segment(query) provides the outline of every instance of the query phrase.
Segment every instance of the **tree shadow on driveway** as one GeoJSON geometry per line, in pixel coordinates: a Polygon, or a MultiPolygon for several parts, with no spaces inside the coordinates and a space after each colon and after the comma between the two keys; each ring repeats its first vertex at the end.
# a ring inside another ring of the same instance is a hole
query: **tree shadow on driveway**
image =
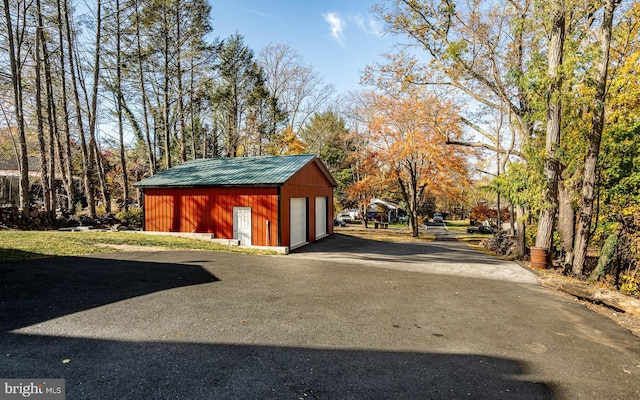
{"type": "MultiPolygon", "coordinates": [[[[423,307],[418,300],[411,307],[404,300],[413,298],[413,293],[422,293],[421,299],[434,298],[423,290],[443,284],[429,280],[409,287],[415,274],[397,273],[392,280],[403,283],[403,294],[377,276],[370,282],[363,279],[373,274],[364,269],[351,270],[336,264],[321,268],[285,258],[193,252],[108,255],[114,258],[70,257],[0,265],[0,378],[65,378],[68,399],[301,399],[383,399],[387,398],[452,399],[462,398],[519,399],[571,398],[561,378],[540,372],[540,363],[512,353],[476,350],[451,345],[443,331],[420,329],[414,339],[394,326],[388,340],[375,341],[364,339],[365,329],[375,333],[381,329],[380,317],[407,309],[407,319],[423,307]],[[365,312],[379,310],[370,323],[367,315],[353,323],[338,324],[360,307],[365,312]],[[78,314],[45,324],[32,325],[74,313],[78,314]],[[108,318],[100,306],[113,303],[108,318]],[[194,312],[187,319],[175,318],[187,310],[194,312]],[[268,302],[269,297],[286,295],[284,299],[268,302]],[[247,309],[258,311],[245,320],[247,309]],[[148,309],[158,304],[159,314],[148,309]],[[296,330],[301,321],[309,325],[296,330]],[[321,307],[331,309],[320,314],[321,307]],[[345,277],[351,285],[344,286],[345,277]]],[[[619,385],[618,398],[626,398],[637,385],[619,385]]],[[[467,298],[462,292],[454,301],[459,305],[467,298]]]]}
{"type": "Polygon", "coordinates": [[[218,281],[216,277],[198,265],[132,261],[85,257],[61,257],[34,260],[16,263],[0,263],[0,332],[6,332],[48,320],[138,296],[169,289],[218,281]]]}
{"type": "Polygon", "coordinates": [[[77,338],[11,334],[0,334],[3,350],[0,376],[7,378],[28,376],[66,379],[67,399],[227,399],[383,399],[400,398],[423,399],[553,399],[557,390],[554,384],[526,381],[527,374],[532,373],[524,362],[509,359],[469,354],[449,354],[360,350],[343,350],[273,346],[163,342],[132,342],[77,338]]]}

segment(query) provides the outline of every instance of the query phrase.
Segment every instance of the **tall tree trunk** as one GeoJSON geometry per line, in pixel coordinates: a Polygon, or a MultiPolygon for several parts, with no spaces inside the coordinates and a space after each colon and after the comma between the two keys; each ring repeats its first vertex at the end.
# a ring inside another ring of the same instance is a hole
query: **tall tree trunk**
{"type": "MultiPolygon", "coordinates": [[[[106,181],[106,175],[104,170],[103,159],[101,155],[95,135],[90,135],[90,139],[88,145],[89,156],[90,164],[92,165],[94,174],[91,176],[95,179],[91,181],[94,183],[97,177],[97,183],[99,187],[106,213],[111,213],[111,200],[106,181]]],[[[85,103],[90,105],[93,104],[89,99],[87,89],[82,77],[80,77],[80,82],[85,98],[85,103]]],[[[95,111],[90,112],[90,122],[93,116],[97,111],[97,106],[95,111]]]]}
{"type": "Polygon", "coordinates": [[[144,68],[140,28],[140,17],[138,0],[135,3],[135,18],[136,56],[138,64],[138,76],[142,100],[142,108],[145,134],[150,171],[153,176],[157,170],[156,151],[157,149],[155,143],[155,134],[154,136],[154,140],[151,139],[148,106],[149,103],[146,91],[146,86],[144,76],[144,68]]]}
{"type": "Polygon", "coordinates": [[[102,157],[95,141],[90,144],[93,155],[94,160],[95,158],[95,163],[99,186],[102,197],[104,203],[105,211],[108,215],[112,212],[111,205],[111,195],[108,189],[106,179],[106,174],[104,168],[103,156],[102,157]]]}
{"type": "MultiPolygon", "coordinates": [[[[24,117],[22,75],[20,63],[21,58],[20,43],[15,42],[14,37],[13,26],[10,11],[9,0],[3,0],[5,14],[9,57],[10,59],[11,79],[15,108],[18,133],[19,155],[18,160],[20,172],[19,188],[20,192],[20,206],[22,209],[22,218],[26,221],[30,219],[29,206],[29,191],[28,158],[24,117]]],[[[15,35],[16,38],[20,38],[19,25],[17,23],[15,35]]]]}
{"type": "Polygon", "coordinates": [[[165,165],[166,169],[170,169],[172,167],[171,156],[171,146],[170,111],[170,99],[169,95],[170,87],[170,75],[169,35],[169,22],[167,16],[168,10],[164,10],[163,15],[164,20],[163,22],[164,26],[163,27],[165,37],[163,39],[163,55],[164,59],[163,72],[164,83],[163,86],[163,122],[165,153],[165,165]]]}
{"type": "Polygon", "coordinates": [[[102,0],[97,0],[96,9],[96,23],[93,77],[92,95],[90,104],[91,110],[89,117],[90,124],[89,129],[89,155],[91,165],[95,165],[98,173],[98,177],[105,209],[106,213],[111,213],[111,203],[102,162],[102,158],[99,153],[96,139],[97,121],[97,114],[98,92],[99,87],[101,59],[102,21],[101,13],[102,9],[102,0]]]}
{"type": "Polygon", "coordinates": [[[47,219],[52,222],[55,218],[55,211],[57,207],[55,170],[56,166],[55,159],[56,156],[55,147],[57,132],[57,119],[51,72],[50,62],[46,39],[44,32],[44,27],[40,1],[37,1],[38,17],[38,24],[39,40],[41,44],[42,56],[42,64],[44,65],[45,87],[45,93],[47,113],[48,137],[48,147],[45,143],[45,148],[41,157],[48,158],[47,175],[43,169],[43,176],[48,175],[46,182],[47,188],[45,202],[47,210],[47,219]]]}
{"type": "Polygon", "coordinates": [[[93,175],[93,166],[91,162],[90,150],[87,145],[86,140],[80,100],[80,95],[75,70],[75,56],[73,50],[73,40],[74,36],[72,33],[69,13],[68,0],[64,0],[64,12],[68,51],[69,63],[69,68],[71,73],[71,77],[78,128],[78,132],[81,145],[83,164],[83,181],[84,191],[88,206],[89,214],[92,218],[96,216],[95,200],[94,196],[92,179],[93,175]]]}
{"type": "Polygon", "coordinates": [[[547,95],[547,119],[544,169],[545,179],[543,190],[543,204],[539,219],[535,246],[541,248],[550,249],[552,244],[554,225],[557,210],[558,198],[557,192],[559,164],[557,154],[560,141],[561,109],[561,88],[563,80],[561,69],[563,61],[563,47],[565,35],[565,7],[564,0],[553,0],[551,4],[552,20],[551,37],[548,54],[548,73],[550,82],[547,95]]]}
{"type": "Polygon", "coordinates": [[[575,211],[572,202],[572,194],[568,187],[567,189],[565,180],[562,176],[558,183],[558,198],[559,202],[558,223],[558,229],[565,254],[564,263],[566,265],[571,265],[571,261],[573,257],[573,251],[575,231],[575,211]]]}
{"type": "Polygon", "coordinates": [[[597,86],[594,98],[594,108],[592,120],[592,125],[587,153],[585,157],[582,193],[582,205],[580,209],[575,241],[575,252],[572,269],[573,274],[582,275],[585,263],[592,219],[597,166],[604,123],[606,88],[613,19],[615,10],[620,3],[620,0],[605,0],[604,14],[600,30],[600,44],[601,58],[597,64],[595,81],[597,86]]]}
{"type": "MultiPolygon", "coordinates": [[[[199,141],[199,134],[200,133],[196,134],[196,130],[195,103],[195,97],[194,79],[195,81],[194,72],[194,58],[192,55],[190,58],[190,97],[189,106],[190,122],[192,145],[192,158],[194,159],[198,158],[197,155],[197,144],[199,141]]],[[[198,106],[198,116],[200,112],[200,110],[198,106]]]]}
{"type": "MultiPolygon", "coordinates": [[[[202,145],[202,158],[207,158],[208,153],[207,152],[208,147],[209,145],[208,136],[206,130],[203,129],[202,136],[202,142],[201,147],[202,145]]],[[[212,129],[212,136],[215,136],[215,133],[217,129],[217,119],[218,118],[214,117],[212,123],[213,124],[212,129]]]]}
{"type": "Polygon", "coordinates": [[[517,205],[515,208],[515,217],[516,221],[515,224],[516,234],[517,254],[518,258],[522,259],[526,253],[526,226],[525,219],[526,211],[524,207],[517,205]]]}
{"type": "Polygon", "coordinates": [[[118,127],[120,151],[120,161],[122,172],[123,194],[123,199],[122,203],[124,211],[128,211],[129,195],[129,190],[127,166],[124,140],[123,117],[122,71],[121,64],[121,19],[120,0],[116,0],[116,95],[117,97],[116,106],[118,118],[118,127]]]}
{"type": "MultiPolygon", "coordinates": [[[[51,71],[51,67],[48,48],[47,46],[43,28],[40,31],[42,45],[45,80],[45,96],[47,100],[47,108],[48,138],[49,145],[48,147],[49,169],[50,172],[49,177],[50,199],[51,215],[49,215],[49,220],[55,220],[56,216],[55,214],[57,207],[57,184],[55,170],[56,172],[56,146],[58,134],[58,128],[56,106],[54,95],[51,71]]],[[[42,21],[38,24],[42,26],[42,21]]]]}
{"type": "Polygon", "coordinates": [[[42,111],[43,107],[42,100],[42,82],[41,59],[40,55],[41,47],[41,30],[42,32],[41,4],[40,0],[36,0],[36,10],[38,22],[35,35],[35,89],[37,134],[40,154],[40,167],[41,175],[40,179],[43,196],[45,213],[49,219],[51,212],[48,164],[45,139],[44,134],[44,117],[42,111]]]}
{"type": "Polygon", "coordinates": [[[64,47],[64,36],[63,13],[61,3],[62,0],[56,0],[57,10],[57,17],[60,63],[60,81],[62,116],[62,135],[59,134],[57,139],[58,155],[60,165],[61,173],[67,194],[67,206],[70,212],[75,212],[75,205],[77,196],[71,164],[71,139],[69,127],[70,116],[68,108],[66,86],[66,63],[64,47]]]}
{"type": "Polygon", "coordinates": [[[414,169],[409,170],[410,181],[406,183],[402,180],[398,171],[396,169],[396,178],[401,190],[401,192],[409,210],[409,222],[411,229],[412,237],[416,238],[419,237],[419,228],[417,212],[418,202],[418,184],[414,169]]]}
{"type": "Polygon", "coordinates": [[[176,20],[175,24],[176,28],[176,74],[178,90],[177,97],[178,95],[178,116],[180,136],[181,154],[181,158],[184,163],[187,159],[186,131],[184,102],[183,95],[184,97],[183,89],[181,59],[181,50],[183,38],[181,36],[181,16],[180,1],[175,1],[176,9],[176,20]]]}

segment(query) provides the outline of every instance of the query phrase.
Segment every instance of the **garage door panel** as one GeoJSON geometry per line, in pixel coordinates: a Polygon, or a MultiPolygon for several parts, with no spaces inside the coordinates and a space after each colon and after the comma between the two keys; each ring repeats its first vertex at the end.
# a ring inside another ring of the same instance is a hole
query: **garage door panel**
{"type": "Polygon", "coordinates": [[[290,246],[293,247],[305,243],[307,240],[306,230],[307,232],[307,205],[306,198],[302,197],[303,198],[290,198],[290,246]]]}
{"type": "Polygon", "coordinates": [[[316,197],[315,202],[315,219],[316,235],[316,239],[325,236],[327,233],[327,197],[316,197]]]}

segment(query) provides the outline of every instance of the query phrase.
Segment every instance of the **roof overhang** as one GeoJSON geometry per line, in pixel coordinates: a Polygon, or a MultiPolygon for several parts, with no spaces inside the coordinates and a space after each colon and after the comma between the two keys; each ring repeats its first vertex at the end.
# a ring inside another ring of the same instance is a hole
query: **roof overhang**
{"type": "Polygon", "coordinates": [[[338,185],[337,181],[335,180],[322,160],[316,156],[317,157],[313,158],[312,162],[316,162],[315,163],[333,187],[337,187],[338,185]]]}

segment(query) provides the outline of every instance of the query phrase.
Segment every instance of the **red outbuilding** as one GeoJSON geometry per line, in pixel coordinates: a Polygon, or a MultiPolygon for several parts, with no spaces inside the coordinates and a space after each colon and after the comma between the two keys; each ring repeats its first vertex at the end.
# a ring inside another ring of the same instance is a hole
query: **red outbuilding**
{"type": "Polygon", "coordinates": [[[226,239],[244,246],[257,246],[280,247],[289,250],[319,239],[333,232],[333,188],[338,185],[322,161],[316,155],[290,155],[250,157],[199,159],[187,162],[138,182],[135,186],[142,189],[144,194],[144,231],[162,232],[209,233],[214,239],[226,239]]]}

